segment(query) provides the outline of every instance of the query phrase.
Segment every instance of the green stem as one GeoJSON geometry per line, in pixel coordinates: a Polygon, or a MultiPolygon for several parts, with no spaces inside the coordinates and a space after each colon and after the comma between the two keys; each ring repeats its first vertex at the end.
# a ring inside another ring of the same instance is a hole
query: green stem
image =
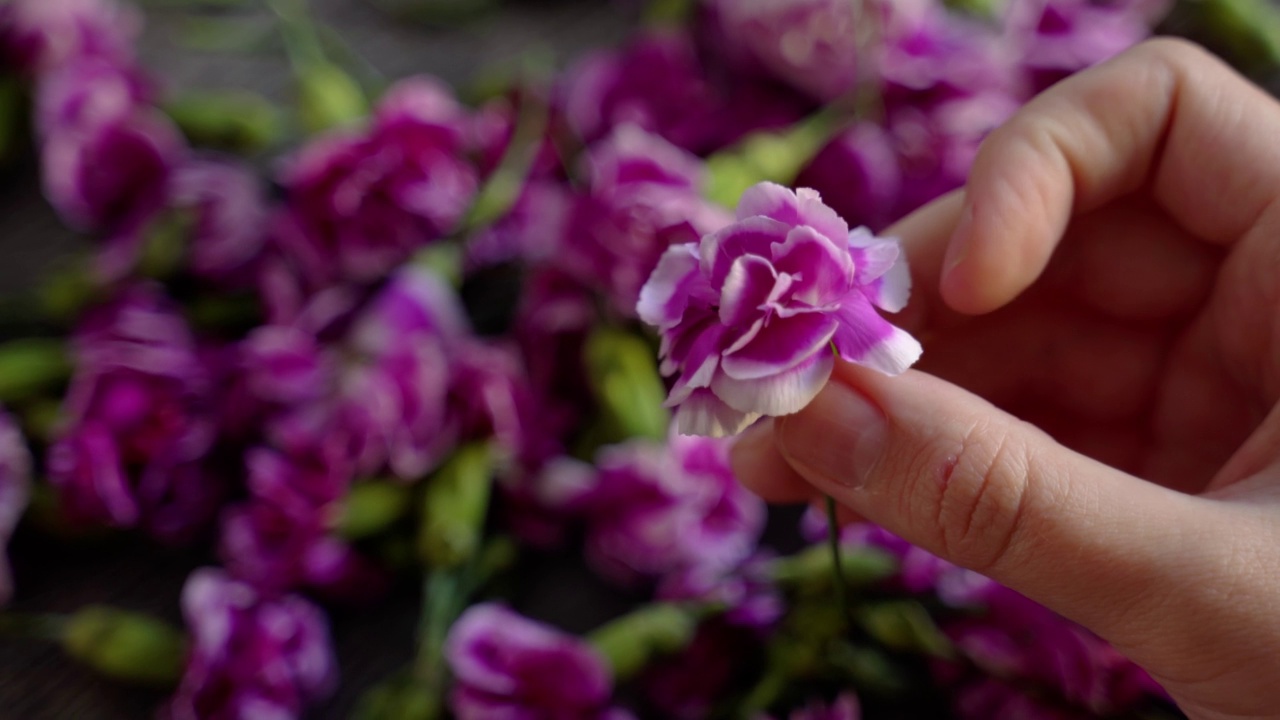
{"type": "Polygon", "coordinates": [[[325,61],[325,55],[317,31],[307,15],[305,0],[264,0],[267,7],[276,18],[279,31],[291,64],[296,71],[325,61]]]}
{"type": "Polygon", "coordinates": [[[830,496],[825,496],[825,505],[828,528],[828,540],[833,562],[833,574],[836,603],[847,615],[849,607],[848,603],[847,580],[845,576],[841,555],[840,528],[838,522],[836,501],[830,496]]]}

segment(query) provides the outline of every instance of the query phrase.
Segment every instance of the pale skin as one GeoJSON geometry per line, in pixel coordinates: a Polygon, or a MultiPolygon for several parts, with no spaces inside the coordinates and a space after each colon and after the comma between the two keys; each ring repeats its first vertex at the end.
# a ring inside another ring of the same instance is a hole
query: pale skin
{"type": "Polygon", "coordinates": [[[1095,631],[1153,674],[1194,720],[1280,717],[1280,105],[1210,55],[1181,41],[1156,40],[1052,87],[985,140],[966,187],[921,209],[888,231],[906,245],[914,281],[912,304],[894,320],[920,337],[926,350],[918,368],[894,378],[844,364],[806,410],[752,427],[734,447],[735,466],[744,484],[772,501],[803,501],[830,494],[854,517],[866,518],[955,563],[982,572],[1095,631]]]}

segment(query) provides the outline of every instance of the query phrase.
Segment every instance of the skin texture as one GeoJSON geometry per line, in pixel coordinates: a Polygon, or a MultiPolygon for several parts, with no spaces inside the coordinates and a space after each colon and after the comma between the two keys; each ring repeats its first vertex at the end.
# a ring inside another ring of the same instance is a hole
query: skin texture
{"type": "Polygon", "coordinates": [[[895,378],[843,364],[806,410],[750,428],[735,447],[735,467],[746,485],[773,502],[798,502],[832,494],[853,517],[864,517],[957,564],[982,572],[1094,630],[1157,677],[1192,719],[1280,718],[1280,445],[1280,105],[1202,50],[1179,40],[1151,41],[1047,90],[985,141],[966,187],[921,209],[889,230],[907,245],[916,287],[912,303],[895,320],[922,339],[926,351],[918,369],[895,378]]]}

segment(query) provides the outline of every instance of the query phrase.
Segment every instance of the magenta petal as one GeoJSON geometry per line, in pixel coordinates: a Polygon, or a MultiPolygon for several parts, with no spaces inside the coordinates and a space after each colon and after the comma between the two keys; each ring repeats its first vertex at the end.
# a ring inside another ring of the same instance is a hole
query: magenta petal
{"type": "Polygon", "coordinates": [[[740,220],[758,216],[767,217],[784,223],[799,224],[798,204],[796,194],[788,188],[769,182],[762,182],[747,189],[740,197],[735,216],[740,220]]]}
{"type": "Polygon", "coordinates": [[[840,322],[834,317],[824,313],[806,313],[787,318],[775,317],[765,325],[752,341],[734,352],[725,354],[722,360],[722,368],[729,377],[741,380],[752,380],[773,375],[797,366],[814,354],[823,350],[836,332],[840,322]]]}
{"type": "Polygon", "coordinates": [[[848,237],[849,229],[847,222],[837,213],[823,202],[819,193],[811,188],[798,188],[797,193],[801,224],[811,227],[832,240],[838,242],[848,237]]]}
{"type": "Polygon", "coordinates": [[[772,244],[784,241],[790,228],[781,222],[763,217],[753,217],[741,221],[703,238],[700,247],[702,271],[713,287],[722,287],[733,262],[742,255],[755,255],[767,259],[772,257],[772,244]]]}
{"type": "Polygon", "coordinates": [[[828,352],[821,352],[789,370],[769,376],[750,380],[739,380],[722,373],[717,375],[712,382],[712,391],[727,405],[736,410],[772,416],[788,415],[799,411],[811,401],[827,382],[834,365],[834,356],[828,352]]]}
{"type": "Polygon", "coordinates": [[[649,324],[661,328],[669,327],[679,322],[688,303],[690,286],[697,279],[698,265],[697,246],[691,243],[669,247],[661,257],[656,268],[641,290],[636,310],[640,319],[649,324]]]}
{"type": "Polygon", "coordinates": [[[724,325],[732,327],[747,323],[759,316],[761,308],[774,297],[780,279],[774,268],[767,259],[752,255],[745,255],[735,260],[729,270],[722,289],[719,313],[720,320],[724,325]]]}
{"type": "Polygon", "coordinates": [[[905,258],[897,241],[890,239],[882,239],[875,236],[865,227],[860,227],[849,233],[848,244],[855,264],[857,282],[862,285],[864,294],[877,306],[889,312],[897,312],[906,306],[911,288],[911,280],[905,258]]]}
{"type": "Polygon", "coordinates": [[[851,293],[838,313],[839,327],[833,339],[837,351],[844,360],[875,369],[889,375],[897,375],[909,368],[920,356],[922,349],[918,341],[909,334],[886,321],[878,314],[867,298],[860,293],[851,293]]]}
{"type": "Polygon", "coordinates": [[[697,435],[711,437],[727,437],[739,433],[760,417],[759,413],[742,412],[732,408],[710,391],[705,389],[694,392],[680,406],[675,415],[674,421],[678,433],[684,435],[697,435]]]}
{"type": "Polygon", "coordinates": [[[669,408],[677,406],[687,400],[690,395],[700,389],[708,388],[719,366],[719,355],[707,354],[698,365],[686,364],[686,371],[673,386],[668,398],[664,405],[669,408]],[[688,368],[693,368],[692,372],[688,372],[688,368]]]}
{"type": "Polygon", "coordinates": [[[797,278],[793,297],[797,300],[812,306],[820,306],[836,301],[847,292],[855,278],[855,266],[848,250],[839,246],[835,242],[808,226],[801,226],[790,231],[785,242],[773,246],[774,267],[797,278]]]}

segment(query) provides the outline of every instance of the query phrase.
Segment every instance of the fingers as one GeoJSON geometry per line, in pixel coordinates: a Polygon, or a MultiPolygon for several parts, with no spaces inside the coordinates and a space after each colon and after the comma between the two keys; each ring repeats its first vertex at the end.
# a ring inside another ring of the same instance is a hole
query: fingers
{"type": "Polygon", "coordinates": [[[814,496],[814,490],[783,458],[774,441],[774,420],[770,418],[755,424],[740,435],[733,446],[731,459],[735,474],[746,487],[764,500],[774,503],[798,503],[807,501],[814,496]]]}
{"type": "Polygon", "coordinates": [[[1034,100],[986,140],[975,161],[942,272],[941,293],[949,305],[965,313],[985,313],[1010,301],[1039,277],[1073,214],[1088,212],[1147,185],[1159,206],[1192,235],[1220,245],[1236,240],[1261,214],[1280,188],[1280,147],[1272,140],[1280,129],[1280,106],[1212,56],[1185,42],[1166,39],[1148,42],[1107,63],[1064,81],[1034,100]]]}
{"type": "Polygon", "coordinates": [[[961,389],[922,373],[910,372],[892,379],[842,364],[827,387],[804,411],[775,421],[776,444],[784,457],[806,480],[871,521],[944,558],[992,577],[1115,640],[1132,639],[1132,616],[1149,603],[1151,593],[1171,592],[1187,542],[1186,519],[1211,502],[1154,486],[1064,448],[1039,431],[961,389]]]}

